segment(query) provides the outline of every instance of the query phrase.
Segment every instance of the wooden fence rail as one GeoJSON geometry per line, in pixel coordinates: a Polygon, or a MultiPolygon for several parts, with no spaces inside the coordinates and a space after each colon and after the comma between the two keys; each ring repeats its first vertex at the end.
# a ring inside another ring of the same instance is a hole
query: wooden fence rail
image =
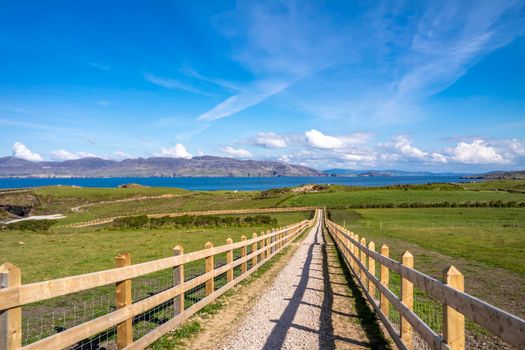
{"type": "Polygon", "coordinates": [[[142,349],[179,325],[186,319],[247,277],[289,244],[302,232],[313,225],[320,218],[317,210],[313,219],[303,221],[259,235],[254,234],[252,239],[243,238],[240,242],[233,243],[230,238],[227,245],[214,247],[208,242],[204,250],[184,254],[182,246],[175,246],[173,257],[132,265],[129,254],[121,254],[116,259],[117,268],[113,269],[29,284],[20,284],[20,270],[7,262],[0,267],[0,348],[8,350],[57,349],[65,348],[76,344],[95,335],[117,326],[117,349],[142,349]],[[24,305],[103,286],[116,283],[117,310],[21,347],[21,325],[20,310],[24,305]],[[131,300],[132,279],[164,269],[173,269],[173,287],[134,303],[131,300]],[[169,301],[172,300],[175,311],[175,316],[137,340],[133,340],[131,325],[133,318],[169,301]],[[203,274],[184,282],[184,264],[205,259],[206,270],[203,274]],[[206,285],[206,297],[184,310],[184,293],[203,284],[206,285]],[[226,253],[228,263],[216,268],[213,263],[213,256],[222,253],[226,253]],[[213,287],[214,278],[223,274],[227,274],[227,283],[217,290],[213,287]],[[241,256],[233,261],[233,252],[236,248],[241,250],[241,256]],[[240,266],[241,274],[234,279],[233,269],[240,266]],[[251,247],[251,252],[247,255],[247,247],[251,247]],[[252,264],[248,270],[247,266],[249,260],[252,264]]]}
{"type": "Polygon", "coordinates": [[[520,318],[468,294],[463,291],[463,276],[455,267],[451,266],[445,270],[443,282],[422,273],[413,268],[414,258],[409,252],[405,252],[400,263],[390,258],[388,246],[383,245],[379,253],[375,251],[375,244],[366,245],[366,240],[327,219],[325,214],[325,224],[338,249],[342,252],[345,262],[355,277],[382,322],[399,349],[412,349],[412,331],[417,332],[426,343],[433,349],[465,350],[465,316],[502,339],[505,342],[519,349],[525,349],[525,320],[520,318]],[[436,332],[428,325],[412,310],[413,300],[413,285],[420,289],[433,299],[441,303],[443,308],[443,335],[436,332]],[[399,297],[388,288],[389,270],[397,273],[401,278],[401,296],[399,297]],[[391,305],[399,312],[401,319],[400,332],[397,331],[389,318],[389,309],[391,305]],[[376,277],[375,262],[380,264],[381,277],[376,277]],[[375,288],[380,292],[380,299],[376,299],[375,288]]]}

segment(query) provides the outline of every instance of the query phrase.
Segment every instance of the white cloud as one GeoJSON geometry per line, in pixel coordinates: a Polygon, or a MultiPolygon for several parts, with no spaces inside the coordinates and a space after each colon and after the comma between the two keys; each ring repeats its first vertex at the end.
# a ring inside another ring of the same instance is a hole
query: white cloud
{"type": "Polygon", "coordinates": [[[364,143],[371,138],[371,134],[361,133],[356,133],[348,135],[340,136],[332,136],[326,135],[319,131],[314,129],[305,132],[306,142],[311,146],[316,148],[327,149],[342,149],[348,147],[352,145],[364,143]]]}
{"type": "Polygon", "coordinates": [[[157,156],[167,157],[178,158],[185,158],[189,159],[193,156],[188,152],[186,148],[183,144],[178,143],[173,147],[166,147],[161,149],[160,153],[157,154],[157,156]]]}
{"type": "Polygon", "coordinates": [[[55,150],[50,152],[51,156],[52,159],[60,161],[69,160],[74,160],[82,158],[93,157],[97,157],[97,155],[91,153],[85,152],[71,152],[64,149],[58,149],[60,150],[55,150]]]}
{"type": "Polygon", "coordinates": [[[259,132],[261,133],[257,133],[253,141],[254,144],[262,147],[269,148],[283,148],[287,147],[287,144],[284,138],[272,132],[259,132]]]}
{"type": "Polygon", "coordinates": [[[509,162],[509,160],[505,159],[502,155],[497,152],[496,148],[488,145],[484,140],[477,139],[470,143],[464,142],[459,142],[455,147],[448,150],[451,155],[451,159],[457,162],[469,164],[504,164],[509,162]]]}
{"type": "Polygon", "coordinates": [[[392,141],[378,146],[384,150],[379,156],[379,158],[385,161],[392,161],[396,162],[401,161],[420,161],[426,163],[447,163],[448,161],[447,157],[441,153],[424,151],[412,145],[412,144],[408,137],[400,135],[393,137],[392,141]]]}
{"type": "Polygon", "coordinates": [[[438,171],[450,171],[465,170],[464,165],[481,165],[474,168],[491,170],[483,165],[495,166],[502,165],[515,165],[523,166],[525,159],[525,146],[523,141],[518,139],[496,140],[489,141],[480,139],[458,142],[452,147],[444,149],[423,150],[415,146],[407,136],[394,136],[390,142],[377,144],[372,147],[362,145],[340,148],[324,148],[316,147],[292,153],[281,154],[278,159],[284,162],[298,164],[303,164],[320,169],[336,168],[357,169],[383,169],[387,168],[438,171]]]}
{"type": "Polygon", "coordinates": [[[421,150],[411,145],[411,144],[408,138],[404,136],[398,136],[394,138],[394,148],[398,150],[402,155],[409,157],[423,160],[427,158],[428,153],[421,150]]]}
{"type": "Polygon", "coordinates": [[[436,152],[432,152],[430,155],[430,157],[434,162],[441,163],[447,163],[448,161],[447,157],[444,155],[436,152]]]}
{"type": "Polygon", "coordinates": [[[376,156],[372,154],[368,154],[350,153],[346,153],[342,156],[344,160],[345,160],[353,162],[372,162],[376,161],[376,156]]]}
{"type": "Polygon", "coordinates": [[[232,147],[228,146],[223,148],[222,147],[222,151],[233,156],[243,158],[251,157],[252,155],[249,151],[242,149],[236,149],[232,147]]]}
{"type": "Polygon", "coordinates": [[[518,156],[518,157],[523,156],[525,156],[525,147],[522,142],[517,139],[511,139],[503,142],[503,146],[504,146],[511,157],[518,156]]]}
{"type": "Polygon", "coordinates": [[[335,137],[326,135],[314,129],[305,132],[306,139],[309,145],[316,148],[327,149],[334,149],[343,148],[346,144],[339,138],[335,137]]]}
{"type": "Polygon", "coordinates": [[[19,142],[15,142],[12,147],[13,156],[23,159],[31,161],[42,161],[42,157],[38,154],[33,152],[23,144],[19,142]]]}
{"type": "Polygon", "coordinates": [[[127,153],[120,151],[115,151],[113,154],[112,158],[115,159],[120,160],[124,159],[128,159],[133,158],[133,156],[127,153]]]}

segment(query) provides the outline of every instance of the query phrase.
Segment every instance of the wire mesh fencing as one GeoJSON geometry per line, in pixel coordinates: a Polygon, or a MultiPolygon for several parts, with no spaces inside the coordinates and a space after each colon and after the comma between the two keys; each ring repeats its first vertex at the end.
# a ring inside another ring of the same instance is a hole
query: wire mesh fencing
{"type": "Polygon", "coordinates": [[[339,249],[352,255],[350,264],[355,266],[354,277],[361,285],[369,297],[369,302],[386,311],[386,305],[379,305],[378,300],[384,300],[377,289],[386,287],[389,291],[389,312],[385,315],[393,329],[390,334],[397,341],[402,341],[411,348],[421,350],[441,348],[443,344],[451,341],[463,348],[463,338],[465,343],[464,349],[511,349],[520,348],[521,331],[524,325],[520,319],[501,310],[466,293],[456,293],[457,289],[462,292],[464,287],[463,276],[455,267],[449,266],[445,273],[445,281],[441,282],[414,269],[414,257],[408,252],[403,253],[402,262],[388,258],[388,247],[381,247],[381,253],[376,252],[374,244],[366,245],[366,239],[358,236],[327,219],[326,224],[330,233],[337,243],[339,249]],[[474,318],[479,324],[467,319],[469,315],[474,318]],[[510,324],[514,325],[509,329],[503,329],[510,324]],[[403,311],[403,317],[396,308],[403,311]],[[404,303],[403,309],[397,305],[404,303]],[[490,334],[489,329],[498,334],[490,334]],[[382,274],[388,272],[388,278],[382,274]],[[449,332],[445,332],[445,326],[449,332]]]}

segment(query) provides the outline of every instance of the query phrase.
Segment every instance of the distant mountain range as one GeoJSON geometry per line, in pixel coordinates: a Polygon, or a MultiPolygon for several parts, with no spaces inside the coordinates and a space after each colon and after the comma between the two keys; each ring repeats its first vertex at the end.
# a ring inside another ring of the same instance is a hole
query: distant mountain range
{"type": "Polygon", "coordinates": [[[525,171],[502,172],[498,171],[476,175],[452,173],[440,173],[394,170],[364,170],[342,169],[330,169],[322,171],[304,166],[271,161],[241,160],[232,158],[209,156],[197,156],[190,159],[161,157],[129,159],[118,161],[92,157],[73,160],[59,161],[46,161],[36,162],[8,156],[0,158],[0,177],[37,177],[42,178],[63,177],[262,177],[285,176],[346,176],[351,177],[388,176],[462,176],[466,178],[494,179],[499,178],[525,178],[525,171]]]}
{"type": "Polygon", "coordinates": [[[324,171],[324,173],[330,176],[346,176],[350,177],[357,176],[451,176],[462,175],[460,174],[448,172],[444,173],[423,172],[419,171],[413,171],[391,170],[363,170],[341,169],[329,169],[324,171]]]}
{"type": "Polygon", "coordinates": [[[94,157],[58,162],[49,161],[35,162],[13,157],[6,157],[0,158],[0,177],[39,177],[43,178],[56,177],[195,177],[199,176],[208,177],[242,177],[300,176],[324,176],[323,172],[303,166],[270,161],[240,160],[236,159],[210,156],[200,156],[189,159],[156,157],[132,159],[126,159],[121,161],[109,160],[94,157]]]}
{"type": "Polygon", "coordinates": [[[494,180],[497,179],[524,180],[525,178],[525,171],[493,171],[495,172],[490,172],[486,173],[473,175],[463,176],[463,178],[468,179],[485,179],[489,180],[490,179],[494,180]]]}

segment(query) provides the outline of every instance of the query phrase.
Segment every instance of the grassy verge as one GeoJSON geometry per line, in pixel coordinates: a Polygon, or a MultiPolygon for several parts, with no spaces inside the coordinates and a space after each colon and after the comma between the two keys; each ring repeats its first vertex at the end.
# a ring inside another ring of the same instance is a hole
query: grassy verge
{"type": "MultiPolygon", "coordinates": [[[[379,327],[380,322],[371,307],[367,302],[366,298],[353,278],[351,272],[346,264],[343,256],[339,250],[334,246],[334,254],[340,266],[352,296],[359,322],[365,331],[371,343],[372,349],[392,349],[390,342],[385,336],[380,326],[379,327]]],[[[335,245],[335,243],[325,228],[323,228],[326,243],[335,245]]]]}

